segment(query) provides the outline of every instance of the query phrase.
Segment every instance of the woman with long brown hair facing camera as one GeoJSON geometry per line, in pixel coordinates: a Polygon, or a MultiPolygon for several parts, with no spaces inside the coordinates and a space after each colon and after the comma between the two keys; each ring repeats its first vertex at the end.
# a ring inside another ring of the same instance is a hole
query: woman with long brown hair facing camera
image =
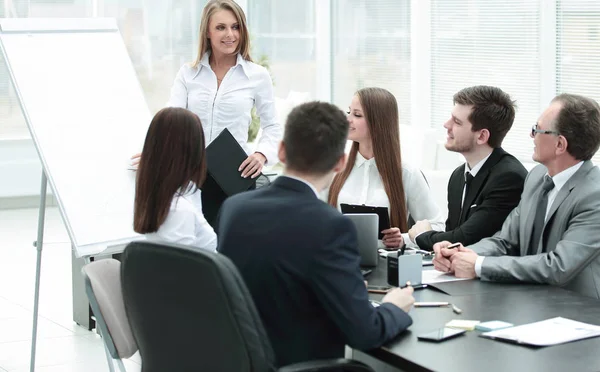
{"type": "Polygon", "coordinates": [[[398,248],[410,242],[408,235],[408,213],[416,220],[429,219],[434,230],[444,230],[444,222],[438,206],[434,202],[427,184],[421,172],[404,164],[401,159],[398,108],[395,97],[387,90],[380,88],[364,88],[357,91],[349,107],[348,118],[350,128],[348,138],[353,142],[345,169],[336,175],[329,190],[327,202],[339,209],[342,203],[363,205],[389,208],[391,228],[384,230],[382,242],[388,248],[398,248]]]}
{"type": "Polygon", "coordinates": [[[154,116],[147,133],[137,174],[134,207],[134,232],[145,234],[148,239],[182,244],[215,251],[217,243],[216,235],[213,229],[207,222],[202,212],[201,193],[199,189],[206,176],[205,141],[201,122],[197,115],[183,108],[166,108],[161,110],[154,116]]]}

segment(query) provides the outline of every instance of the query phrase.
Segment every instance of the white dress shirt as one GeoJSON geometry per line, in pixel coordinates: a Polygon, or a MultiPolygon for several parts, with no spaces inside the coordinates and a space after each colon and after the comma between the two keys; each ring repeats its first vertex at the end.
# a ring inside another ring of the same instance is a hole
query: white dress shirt
{"type": "MultiPolygon", "coordinates": [[[[472,168],[470,168],[468,162],[466,164],[465,162],[464,175],[466,181],[466,176],[469,172],[474,178],[481,169],[487,160],[491,155],[491,153],[483,159],[479,162],[472,168]]],[[[463,188],[462,199],[461,205],[464,204],[464,201],[466,189],[466,183],[463,188]]]]}
{"type": "Polygon", "coordinates": [[[208,223],[202,213],[201,191],[199,188],[196,192],[189,191],[181,195],[175,195],[172,200],[169,212],[165,221],[159,228],[157,232],[146,234],[146,239],[187,245],[216,252],[217,242],[217,237],[213,229],[208,223]]]}
{"type": "Polygon", "coordinates": [[[276,114],[272,82],[269,73],[264,67],[245,60],[238,54],[236,64],[226,73],[220,85],[217,89],[217,79],[209,64],[209,51],[202,58],[198,67],[194,68],[187,64],[181,67],[175,79],[167,106],[186,108],[198,115],[201,120],[207,145],[213,141],[221,132],[224,128],[228,129],[248,155],[251,151],[247,143],[248,137],[248,129],[251,122],[251,111],[255,104],[262,128],[262,133],[255,151],[262,153],[267,159],[267,164],[277,164],[277,150],[278,144],[282,137],[282,129],[276,119],[276,114]]]}
{"type": "MultiPolygon", "coordinates": [[[[386,192],[374,158],[367,160],[357,151],[356,161],[353,168],[339,194],[337,208],[341,210],[340,203],[374,206],[390,208],[389,200],[386,192]]],[[[428,186],[421,172],[417,169],[409,167],[403,162],[402,167],[403,185],[407,210],[415,221],[426,219],[430,221],[433,230],[444,231],[445,227],[445,222],[439,209],[432,197],[428,186]]],[[[402,234],[405,244],[415,246],[415,243],[411,241],[407,232],[402,234]]],[[[328,195],[322,195],[326,199],[328,195]]]]}
{"type": "MultiPolygon", "coordinates": [[[[550,209],[559,192],[566,183],[576,172],[582,166],[583,162],[582,161],[571,167],[566,169],[552,177],[554,188],[548,192],[548,199],[546,207],[545,216],[545,221],[547,220],[550,209]]],[[[477,277],[480,277],[481,275],[482,266],[485,256],[478,256],[475,265],[475,272],[477,277]]],[[[546,172],[546,177],[548,174],[546,172]]]]}

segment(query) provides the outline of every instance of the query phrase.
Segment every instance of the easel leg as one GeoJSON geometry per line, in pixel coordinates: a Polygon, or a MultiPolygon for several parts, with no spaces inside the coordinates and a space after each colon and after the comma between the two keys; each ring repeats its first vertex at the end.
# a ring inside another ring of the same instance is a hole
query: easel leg
{"type": "Polygon", "coordinates": [[[47,178],[44,171],[42,171],[40,200],[40,204],[38,220],[38,230],[37,239],[34,245],[37,250],[36,273],[35,286],[34,303],[33,316],[32,339],[30,369],[31,372],[35,371],[35,356],[36,352],[37,330],[38,317],[39,299],[40,278],[44,228],[46,203],[47,178]]]}

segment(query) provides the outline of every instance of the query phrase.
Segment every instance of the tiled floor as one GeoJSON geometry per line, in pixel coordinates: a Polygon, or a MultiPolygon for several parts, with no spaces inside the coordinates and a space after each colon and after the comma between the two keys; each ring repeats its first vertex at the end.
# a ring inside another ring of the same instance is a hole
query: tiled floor
{"type": "MultiPolygon", "coordinates": [[[[36,361],[36,371],[45,372],[90,372],[109,371],[101,338],[96,334],[76,325],[72,320],[72,298],[70,242],[57,208],[47,208],[42,263],[36,361]]],[[[38,209],[19,209],[17,210],[0,210],[0,372],[11,371],[29,371],[31,342],[33,301],[35,280],[36,250],[31,243],[36,239],[38,213],[38,209]]],[[[124,361],[128,371],[141,371],[141,363],[138,353],[129,360],[124,361]]]]}

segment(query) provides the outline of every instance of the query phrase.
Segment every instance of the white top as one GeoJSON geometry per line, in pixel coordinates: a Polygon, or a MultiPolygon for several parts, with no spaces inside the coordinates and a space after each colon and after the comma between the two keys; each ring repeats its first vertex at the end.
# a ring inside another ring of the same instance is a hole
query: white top
{"type": "Polygon", "coordinates": [[[221,132],[224,128],[228,129],[248,155],[251,151],[247,143],[248,137],[248,129],[251,122],[251,110],[256,105],[257,113],[261,120],[262,134],[255,150],[266,156],[268,165],[277,163],[277,150],[278,144],[282,137],[282,129],[276,119],[276,113],[272,82],[269,73],[264,67],[245,60],[238,54],[236,64],[226,73],[220,85],[217,89],[217,79],[209,64],[209,53],[205,53],[196,69],[187,64],[181,67],[175,79],[167,106],[187,108],[199,116],[203,126],[207,145],[213,141],[221,132]]]}
{"type": "MultiPolygon", "coordinates": [[[[337,208],[341,210],[340,203],[365,205],[379,207],[390,207],[389,200],[384,188],[383,182],[376,165],[375,158],[367,160],[357,151],[356,161],[353,168],[339,194],[337,208]]],[[[412,216],[415,221],[426,219],[430,221],[433,230],[444,231],[445,227],[445,222],[439,208],[431,196],[430,190],[421,172],[417,169],[410,167],[403,163],[402,168],[403,185],[408,213],[412,216]]],[[[402,234],[405,243],[414,246],[407,233],[402,234]]],[[[326,201],[328,195],[323,195],[326,201]]]]}
{"type": "MultiPolygon", "coordinates": [[[[550,209],[557,195],[562,188],[566,183],[576,172],[582,166],[583,162],[582,161],[571,167],[566,169],[552,177],[554,184],[554,188],[548,192],[548,199],[546,209],[545,217],[545,221],[547,220],[550,209]]],[[[485,256],[478,256],[476,260],[475,267],[476,276],[480,278],[481,274],[482,266],[485,256]]]]}
{"type": "MultiPolygon", "coordinates": [[[[466,181],[466,176],[469,172],[474,178],[481,169],[487,160],[491,155],[491,151],[490,154],[483,159],[479,162],[471,169],[469,166],[468,162],[465,163],[464,174],[464,178],[466,181]]],[[[461,205],[464,204],[465,193],[466,189],[466,183],[463,188],[462,199],[461,205]]]]}
{"type": "Polygon", "coordinates": [[[196,192],[190,191],[182,195],[175,195],[172,200],[170,209],[166,219],[157,232],[146,234],[146,238],[151,241],[154,240],[187,245],[216,252],[217,242],[217,237],[213,229],[208,223],[202,213],[201,191],[199,188],[196,192]]]}

